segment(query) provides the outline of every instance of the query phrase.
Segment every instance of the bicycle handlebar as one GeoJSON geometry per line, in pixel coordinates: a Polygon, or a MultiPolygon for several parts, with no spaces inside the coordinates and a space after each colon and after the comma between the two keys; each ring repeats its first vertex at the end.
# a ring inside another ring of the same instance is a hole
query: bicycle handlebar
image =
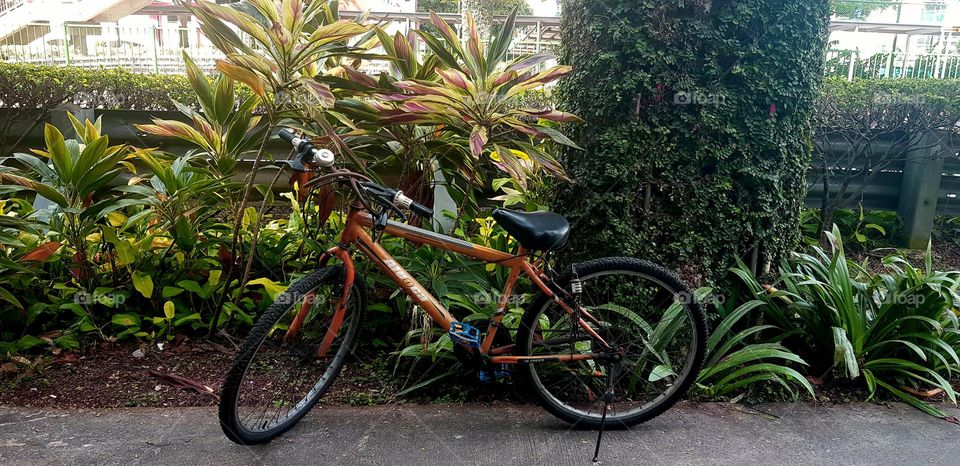
{"type": "MultiPolygon", "coordinates": [[[[372,195],[383,205],[391,205],[397,208],[406,209],[421,217],[433,217],[433,210],[404,195],[402,191],[390,189],[369,181],[359,183],[368,193],[372,195]]],[[[285,128],[280,130],[278,134],[279,138],[291,144],[300,155],[303,163],[317,165],[323,167],[332,167],[335,161],[334,153],[326,149],[318,149],[307,139],[298,137],[292,132],[285,128]]]]}
{"type": "Polygon", "coordinates": [[[407,196],[401,191],[387,188],[373,182],[363,182],[359,184],[363,189],[375,197],[383,206],[393,206],[400,209],[406,209],[421,217],[431,217],[433,214],[433,210],[423,205],[416,202],[407,196]]]}
{"type": "Polygon", "coordinates": [[[307,139],[298,137],[287,129],[281,129],[278,134],[281,139],[291,144],[300,154],[302,163],[316,165],[322,167],[329,167],[333,166],[335,159],[333,152],[326,149],[318,149],[307,139]]]}

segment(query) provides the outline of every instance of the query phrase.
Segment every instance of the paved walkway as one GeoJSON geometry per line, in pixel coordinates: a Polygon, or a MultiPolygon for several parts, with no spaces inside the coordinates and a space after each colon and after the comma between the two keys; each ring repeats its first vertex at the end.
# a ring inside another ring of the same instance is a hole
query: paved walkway
{"type": "MultiPolygon", "coordinates": [[[[423,464],[435,466],[451,464],[508,464],[539,465],[590,464],[596,432],[572,431],[534,406],[476,405],[403,405],[379,407],[325,407],[315,410],[297,428],[267,446],[243,447],[230,443],[220,432],[214,409],[142,409],[62,412],[32,409],[0,408],[0,464],[217,464],[225,466],[252,464],[423,464]]],[[[601,459],[606,464],[960,464],[960,427],[928,416],[903,405],[858,404],[835,406],[800,404],[765,405],[755,409],[734,405],[684,403],[657,419],[632,430],[606,433],[601,459]]]]}

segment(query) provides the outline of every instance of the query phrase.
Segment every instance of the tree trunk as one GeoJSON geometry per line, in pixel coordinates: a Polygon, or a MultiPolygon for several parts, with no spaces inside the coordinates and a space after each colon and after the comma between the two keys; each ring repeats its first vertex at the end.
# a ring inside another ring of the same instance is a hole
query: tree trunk
{"type": "Polygon", "coordinates": [[[461,36],[465,38],[467,34],[466,32],[467,16],[472,15],[476,23],[479,36],[483,40],[489,39],[493,24],[493,15],[490,8],[486,6],[484,0],[461,0],[461,20],[462,18],[461,36]]]}

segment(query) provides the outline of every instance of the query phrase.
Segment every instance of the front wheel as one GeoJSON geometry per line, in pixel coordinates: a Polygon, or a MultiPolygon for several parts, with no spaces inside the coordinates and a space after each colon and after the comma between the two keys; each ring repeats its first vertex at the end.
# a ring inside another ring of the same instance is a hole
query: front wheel
{"type": "Polygon", "coordinates": [[[318,401],[333,383],[349,354],[366,301],[365,287],[362,276],[356,275],[342,318],[339,332],[330,332],[339,301],[344,292],[344,267],[339,265],[317,270],[294,284],[278,297],[257,321],[241,348],[224,384],[221,396],[219,414],[222,430],[232,441],[245,445],[264,443],[278,436],[295,425],[318,401]]]}
{"type": "MultiPolygon", "coordinates": [[[[608,407],[607,426],[623,428],[651,419],[667,410],[686,393],[695,380],[703,363],[708,332],[705,319],[693,295],[675,274],[653,263],[633,258],[605,258],[578,264],[574,267],[582,284],[582,309],[593,318],[584,317],[584,321],[619,354],[618,369],[595,360],[571,362],[543,362],[520,365],[518,372],[549,412],[561,419],[578,427],[597,428],[601,423],[603,399],[609,384],[613,384],[614,400],[608,407]],[[614,377],[607,376],[612,369],[614,377]]],[[[602,353],[605,349],[578,326],[578,321],[550,298],[541,295],[524,314],[517,338],[517,354],[523,356],[602,353]]],[[[569,291],[570,273],[556,283],[569,291]]]]}

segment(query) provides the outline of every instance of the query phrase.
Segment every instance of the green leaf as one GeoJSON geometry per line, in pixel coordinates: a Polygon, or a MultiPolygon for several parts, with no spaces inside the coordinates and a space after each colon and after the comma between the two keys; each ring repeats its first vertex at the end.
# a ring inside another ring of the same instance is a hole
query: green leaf
{"type": "Polygon", "coordinates": [[[112,317],[113,324],[124,327],[135,327],[139,328],[141,324],[141,320],[140,317],[134,314],[114,314],[112,317]]]}
{"type": "Polygon", "coordinates": [[[183,280],[179,282],[178,281],[177,285],[182,288],[189,291],[199,295],[203,294],[203,290],[199,283],[195,281],[191,280],[183,280]]]}
{"type": "Polygon", "coordinates": [[[5,301],[19,309],[23,309],[23,307],[19,300],[8,290],[0,286],[0,300],[5,301]]]}
{"type": "Polygon", "coordinates": [[[222,270],[210,270],[208,278],[208,285],[216,286],[220,281],[222,274],[222,270]]]}
{"type": "Polygon", "coordinates": [[[947,413],[938,408],[932,406],[905,392],[887,383],[880,379],[875,379],[877,385],[884,388],[905,402],[918,409],[928,414],[942,419],[947,417],[947,413]]]}
{"type": "Polygon", "coordinates": [[[437,381],[455,374],[459,372],[461,363],[457,362],[450,370],[446,372],[408,387],[406,387],[395,394],[398,396],[402,396],[429,385],[437,381]]]}
{"type": "Polygon", "coordinates": [[[54,339],[54,343],[58,348],[70,350],[76,350],[80,348],[80,344],[76,337],[72,334],[66,334],[54,339]]]}
{"type": "Polygon", "coordinates": [[[182,293],[184,290],[183,288],[167,286],[164,286],[161,295],[164,299],[176,296],[182,293]]]}
{"type": "Polygon", "coordinates": [[[184,216],[182,216],[177,219],[175,226],[175,244],[181,249],[185,251],[192,251],[196,244],[196,238],[197,234],[195,229],[188,218],[184,216]]]}
{"type": "Polygon", "coordinates": [[[175,306],[173,302],[168,300],[164,304],[163,309],[164,307],[164,314],[167,320],[172,320],[175,315],[175,306]]]}
{"type": "Polygon", "coordinates": [[[16,346],[19,351],[25,351],[37,346],[43,345],[47,342],[39,338],[29,335],[25,335],[16,342],[16,346]]]}
{"type": "Polygon", "coordinates": [[[73,160],[66,146],[64,138],[61,132],[53,125],[47,123],[44,128],[44,134],[48,155],[61,179],[66,180],[72,179],[73,160]]]}
{"type": "Polygon", "coordinates": [[[845,368],[845,373],[848,378],[855,379],[860,375],[859,366],[853,347],[848,338],[845,330],[838,327],[832,327],[835,356],[834,355],[835,363],[845,368]]]}
{"type": "Polygon", "coordinates": [[[675,377],[676,373],[669,367],[664,365],[656,365],[652,370],[648,377],[648,382],[656,382],[668,377],[675,377]]]}
{"type": "Polygon", "coordinates": [[[554,141],[560,144],[577,149],[582,149],[575,143],[570,139],[557,130],[546,126],[535,125],[534,127],[539,131],[547,135],[554,141]]]}
{"type": "Polygon", "coordinates": [[[886,230],[882,226],[875,224],[866,224],[866,228],[872,229],[878,231],[881,235],[886,236],[886,230]]]}
{"type": "Polygon", "coordinates": [[[135,289],[141,293],[146,298],[151,298],[154,289],[154,285],[151,276],[143,272],[137,271],[132,273],[132,278],[135,289]]]}
{"type": "Polygon", "coordinates": [[[197,321],[201,321],[201,315],[198,313],[194,313],[175,320],[173,323],[174,326],[180,326],[186,323],[197,321]]]}

